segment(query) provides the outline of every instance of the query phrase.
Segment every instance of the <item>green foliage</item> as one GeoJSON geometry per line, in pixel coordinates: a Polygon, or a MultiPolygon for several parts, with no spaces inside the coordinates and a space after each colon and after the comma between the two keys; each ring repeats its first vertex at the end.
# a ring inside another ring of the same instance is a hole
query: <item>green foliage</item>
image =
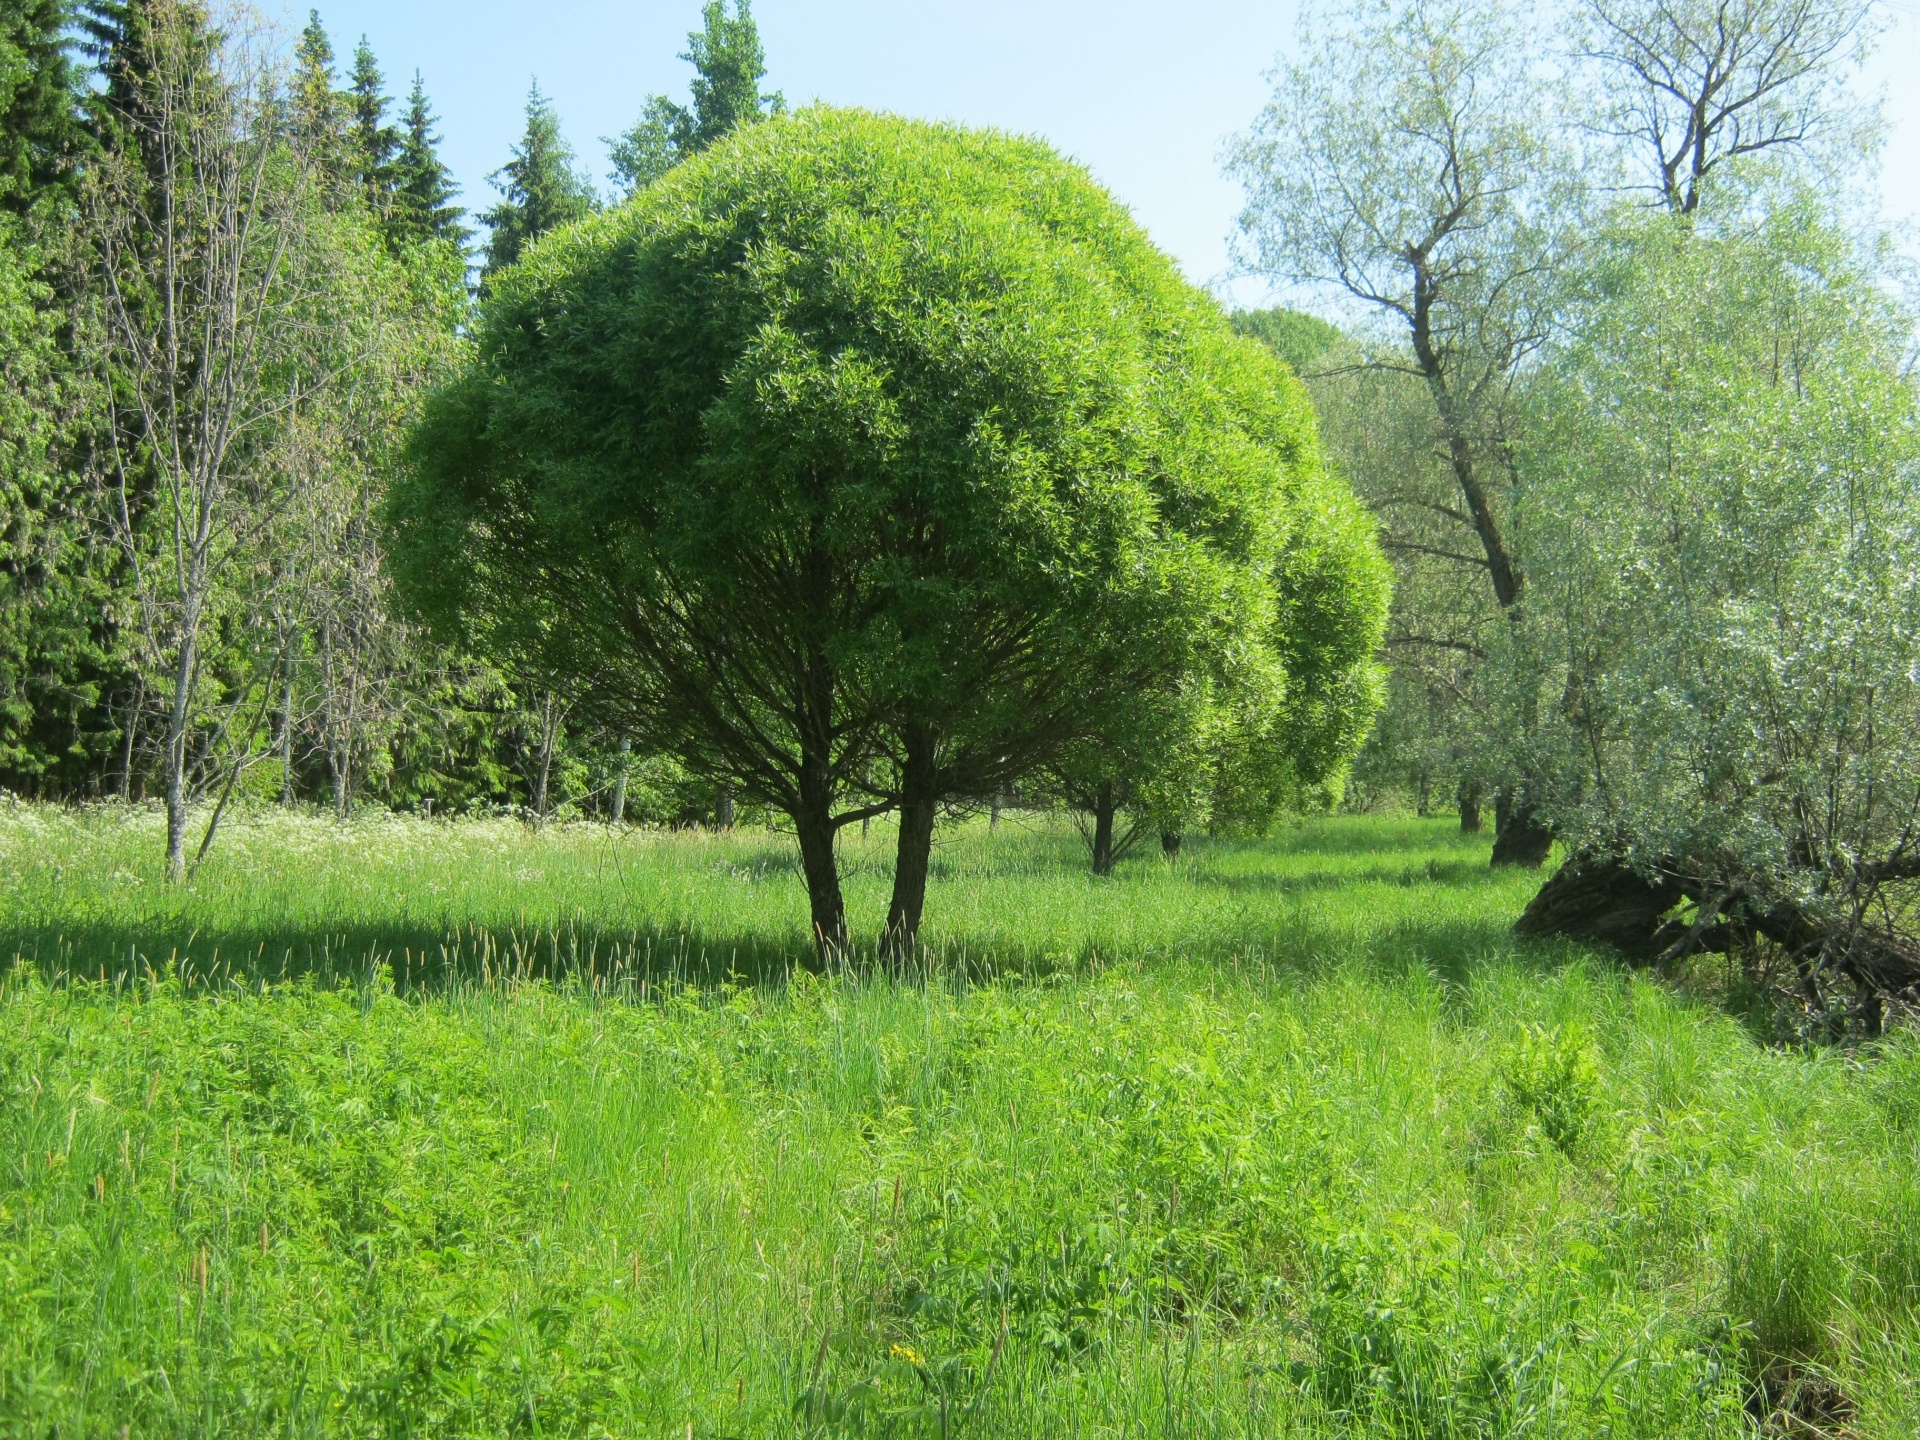
{"type": "Polygon", "coordinates": [[[1270,732],[1277,750],[1324,778],[1365,723],[1366,705],[1339,687],[1369,665],[1383,590],[1365,522],[1339,485],[1320,477],[1310,412],[1295,380],[1190,287],[1086,174],[1031,141],[818,108],[745,128],[601,219],[556,237],[495,281],[468,374],[432,399],[392,512],[396,571],[421,611],[581,699],[607,727],[800,818],[863,785],[892,791],[878,758],[911,775],[919,744],[933,800],[988,793],[1076,735],[1124,727],[1185,676],[1287,696],[1294,708],[1270,732]],[[1349,718],[1322,725],[1321,704],[1349,718]]]}
{"type": "Polygon", "coordinates": [[[1536,714],[1524,763],[1549,782],[1552,815],[1569,842],[1675,865],[1692,874],[1836,915],[1859,903],[1857,864],[1906,854],[1920,773],[1920,574],[1913,566],[1920,539],[1920,404],[1904,365],[1909,325],[1847,239],[1811,202],[1775,212],[1759,228],[1722,231],[1661,216],[1625,217],[1598,239],[1580,329],[1554,351],[1523,463],[1529,504],[1520,516],[1541,599],[1501,653],[1511,712],[1536,714]]]}
{"type": "Polygon", "coordinates": [[[394,182],[388,223],[404,242],[417,243],[437,240],[463,252],[469,233],[461,223],[464,211],[452,202],[457,192],[447,168],[438,156],[439,137],[432,132],[435,122],[418,71],[409,94],[403,132],[393,164],[394,182]]]}
{"type": "Polygon", "coordinates": [[[691,87],[692,108],[682,107],[659,94],[649,98],[642,118],[610,147],[613,179],[628,195],[651,183],[677,163],[709,147],[741,125],[783,111],[785,102],[779,94],[763,95],[758,86],[765,74],[765,56],[748,0],[735,0],[735,14],[728,16],[725,0],[708,0],[703,7],[703,29],[689,35],[689,51],[682,57],[696,67],[691,87]]]}
{"type": "Polygon", "coordinates": [[[72,202],[72,181],[86,143],[81,118],[82,71],[72,61],[70,27],[74,17],[68,0],[13,0],[0,15],[0,206],[18,215],[47,203],[72,202]]]}
{"type": "Polygon", "coordinates": [[[1566,1154],[1573,1155],[1587,1137],[1599,1097],[1600,1076],[1589,1041],[1577,1027],[1527,1027],[1500,1060],[1500,1076],[1516,1102],[1533,1117],[1548,1140],[1566,1154]]]}
{"type": "MultiPolygon", "coordinates": [[[[1744,1400],[1767,1355],[1789,1351],[1853,1397],[1861,1440],[1911,1435],[1918,1328],[1898,1289],[1920,1101],[1911,1035],[1854,1058],[1767,1049],[1711,1010],[1587,960],[1515,951],[1505,925],[1528,887],[1437,824],[1326,820],[1272,842],[1208,845],[1098,885],[1078,871],[1070,835],[1018,823],[968,829],[946,853],[950,950],[1004,970],[970,984],[846,979],[684,989],[634,951],[578,956],[553,982],[452,981],[399,999],[379,970],[402,906],[425,907],[522,976],[536,919],[664,936],[701,909],[704,942],[772,922],[801,953],[804,909],[766,873],[785,849],[764,832],[722,837],[481,823],[247,821],[190,892],[160,888],[149,819],[21,807],[0,815],[8,949],[37,949],[62,984],[16,969],[0,994],[0,1422],[23,1434],[189,1434],[268,1427],[310,1434],[877,1434],[1223,1433],[1412,1436],[1747,1436],[1744,1400]],[[1512,1100],[1513,1056],[1583,1054],[1616,1144],[1564,1153],[1528,1140],[1512,1100]],[[351,986],[256,985],[232,959],[286,951],[330,931],[351,986]],[[192,975],[114,986],[70,978],[115,959],[115,914],[161,964],[175,944],[192,975]],[[1011,972],[1045,955],[1088,958],[1023,982],[1011,972]],[[1232,905],[1259,911],[1230,935],[1232,905]]],[[[848,839],[861,871],[885,850],[848,839]]]]}
{"type": "Polygon", "coordinates": [[[1282,306],[1263,310],[1234,312],[1232,319],[1236,331],[1265,345],[1298,374],[1343,343],[1344,337],[1338,326],[1315,315],[1282,306]]]}
{"type": "Polygon", "coordinates": [[[573,152],[561,134],[557,115],[536,84],[530,88],[525,110],[525,129],[510,161],[491,178],[503,199],[480,217],[489,228],[485,273],[489,277],[518,260],[528,245],[546,232],[592,215],[598,204],[590,184],[575,166],[573,152]]]}

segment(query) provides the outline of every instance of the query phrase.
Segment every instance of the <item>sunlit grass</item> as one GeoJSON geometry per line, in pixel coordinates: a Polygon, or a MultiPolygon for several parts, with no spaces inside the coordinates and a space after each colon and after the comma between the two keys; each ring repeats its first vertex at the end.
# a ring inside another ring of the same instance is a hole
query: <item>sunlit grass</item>
{"type": "MultiPolygon", "coordinates": [[[[1484,848],[1437,823],[1339,819],[1091,878],[1071,831],[1036,820],[965,828],[944,841],[928,914],[933,978],[805,975],[800,887],[780,836],[642,835],[393,821],[249,820],[185,893],[157,886],[153,821],[20,810],[4,821],[8,943],[41,961],[12,971],[0,1007],[0,1434],[69,1435],[1059,1435],[1732,1436],[1751,1433],[1750,1400],[1824,1388],[1828,1433],[1907,1438],[1920,1426],[1920,1047],[1904,1036],[1871,1053],[1767,1050],[1733,1021],[1589,955],[1516,950],[1507,929],[1533,881],[1486,871],[1484,848]],[[457,932],[498,957],[520,936],[574,936],[627,969],[562,964],[555,980],[465,972],[399,993],[353,967],[457,932]],[[147,960],[245,943],[302,969],[328,936],[353,938],[328,984],[83,980],[129,950],[147,960]],[[680,957],[749,952],[781,976],[689,988],[633,965],[678,940],[680,957]]],[[[846,842],[855,924],[878,928],[888,835],[846,842]]]]}

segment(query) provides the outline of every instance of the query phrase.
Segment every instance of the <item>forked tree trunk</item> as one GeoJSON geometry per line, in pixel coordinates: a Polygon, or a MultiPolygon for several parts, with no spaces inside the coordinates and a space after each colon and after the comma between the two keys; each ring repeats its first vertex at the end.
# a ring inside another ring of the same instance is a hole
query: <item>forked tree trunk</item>
{"type": "Polygon", "coordinates": [[[930,866],[931,840],[938,811],[936,744],[930,733],[917,727],[907,733],[903,768],[899,826],[893,891],[882,943],[882,955],[892,964],[904,964],[913,957],[921,921],[930,866]]]}
{"type": "Polygon", "coordinates": [[[1114,832],[1117,807],[1112,782],[1103,782],[1096,791],[1094,835],[1092,849],[1092,867],[1094,875],[1103,876],[1111,874],[1114,868],[1114,832]]]}

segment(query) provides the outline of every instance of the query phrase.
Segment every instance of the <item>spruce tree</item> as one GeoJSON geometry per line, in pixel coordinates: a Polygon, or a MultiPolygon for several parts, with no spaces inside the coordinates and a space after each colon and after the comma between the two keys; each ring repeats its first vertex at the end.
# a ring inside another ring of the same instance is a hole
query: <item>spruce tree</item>
{"type": "Polygon", "coordinates": [[[483,278],[516,261],[528,244],[549,230],[585,217],[598,207],[591,185],[576,169],[573,153],[561,134],[556,113],[536,84],[531,87],[526,108],[526,130],[510,161],[490,178],[504,198],[481,217],[491,230],[483,278]]]}
{"type": "Polygon", "coordinates": [[[80,123],[81,78],[72,60],[69,28],[74,18],[67,0],[12,0],[0,10],[0,205],[19,214],[70,188],[83,139],[80,123]]]}
{"type": "Polygon", "coordinates": [[[394,161],[402,145],[399,130],[385,122],[390,100],[384,90],[384,81],[367,38],[363,34],[354,53],[349,92],[351,135],[358,180],[371,206],[384,218],[391,209],[397,177],[394,161]]]}
{"type": "Polygon", "coordinates": [[[296,67],[291,89],[292,128],[305,144],[308,155],[328,174],[344,180],[350,167],[346,129],[347,109],[342,96],[335,91],[335,51],[317,12],[313,11],[296,47],[296,67]]]}
{"type": "Polygon", "coordinates": [[[766,72],[764,51],[748,0],[736,0],[733,15],[729,15],[724,0],[708,0],[703,9],[703,29],[689,34],[689,51],[680,57],[695,66],[689,109],[660,94],[649,98],[641,120],[612,145],[613,179],[628,193],[641,189],[683,159],[706,148],[739,126],[785,108],[781,94],[763,95],[759,86],[766,72]]]}
{"type": "Polygon", "coordinates": [[[465,210],[451,202],[458,192],[437,152],[439,137],[433,133],[434,120],[419,72],[415,74],[393,168],[393,206],[390,218],[391,233],[404,243],[444,241],[464,249],[470,232],[460,223],[465,210]]]}

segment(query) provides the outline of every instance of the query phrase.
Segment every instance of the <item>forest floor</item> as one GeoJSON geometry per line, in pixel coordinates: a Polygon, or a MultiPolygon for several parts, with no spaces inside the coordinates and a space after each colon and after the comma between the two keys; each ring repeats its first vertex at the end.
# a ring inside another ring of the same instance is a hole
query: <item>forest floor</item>
{"type": "MultiPolygon", "coordinates": [[[[1920,1424],[1920,1036],[1847,1051],[1768,1047],[1712,993],[1660,987],[1591,952],[1517,945],[1508,929],[1539,877],[1489,872],[1486,846],[1437,821],[1332,818],[1249,843],[1199,842],[1095,880],[1071,828],[1029,816],[942,831],[928,905],[926,974],[805,973],[804,899],[788,839],[376,818],[242,817],[188,887],[161,885],[156,815],[0,809],[0,1158],[0,1436],[1521,1436],[1916,1435],[1920,1424]]],[[[890,831],[844,840],[854,927],[876,931],[885,907],[890,831]]]]}

